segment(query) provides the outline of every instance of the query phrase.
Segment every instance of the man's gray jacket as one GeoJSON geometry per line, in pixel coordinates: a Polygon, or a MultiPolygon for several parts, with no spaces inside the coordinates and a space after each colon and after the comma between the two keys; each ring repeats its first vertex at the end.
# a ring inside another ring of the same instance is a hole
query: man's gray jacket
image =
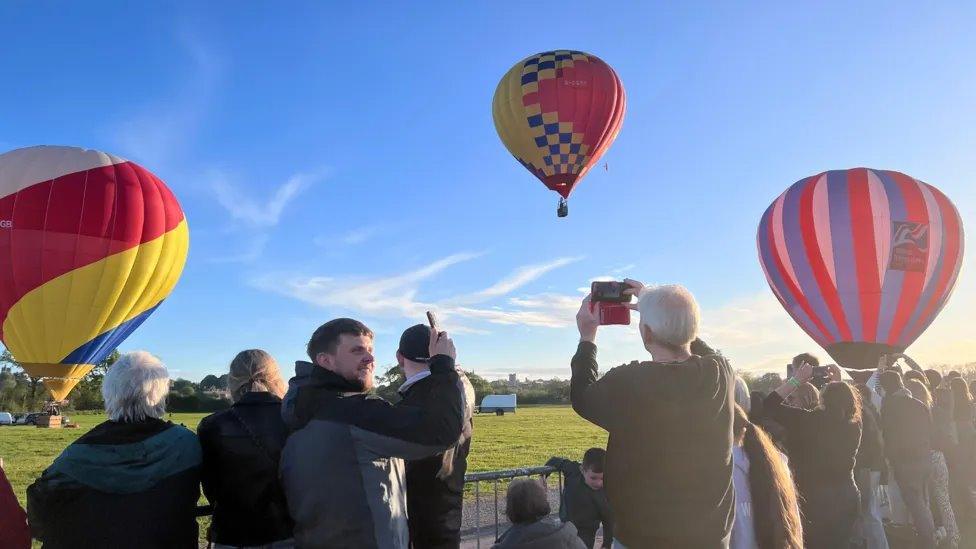
{"type": "Polygon", "coordinates": [[[296,362],[296,376],[289,381],[289,389],[283,401],[282,416],[292,431],[281,454],[280,473],[290,513],[295,522],[295,540],[298,547],[349,547],[407,549],[409,542],[403,459],[418,459],[440,453],[457,441],[462,429],[462,391],[452,358],[438,354],[430,362],[431,377],[424,383],[433,384],[428,399],[415,405],[394,407],[381,398],[361,393],[356,386],[334,373],[307,362],[296,362]]]}

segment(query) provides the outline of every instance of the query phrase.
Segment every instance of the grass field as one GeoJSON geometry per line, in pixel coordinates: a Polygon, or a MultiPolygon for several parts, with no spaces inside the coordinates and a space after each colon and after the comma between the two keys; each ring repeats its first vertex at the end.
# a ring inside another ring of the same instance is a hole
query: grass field
{"type": "MultiPolygon", "coordinates": [[[[469,458],[469,471],[473,472],[541,465],[551,456],[557,455],[579,460],[586,449],[592,446],[605,446],[607,437],[604,431],[581,419],[567,406],[520,407],[518,413],[501,416],[479,414],[475,418],[475,433],[469,458]]],[[[79,424],[79,429],[41,429],[29,426],[0,427],[0,456],[4,462],[4,468],[22,505],[26,502],[26,488],[53,460],[66,446],[105,419],[104,415],[71,415],[71,420],[79,424]]],[[[194,430],[205,414],[172,414],[171,420],[194,430]]]]}

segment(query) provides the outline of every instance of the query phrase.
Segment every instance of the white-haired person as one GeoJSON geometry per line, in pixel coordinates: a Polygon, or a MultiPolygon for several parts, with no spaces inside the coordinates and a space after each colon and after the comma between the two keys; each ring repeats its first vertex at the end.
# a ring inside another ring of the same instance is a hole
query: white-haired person
{"type": "Polygon", "coordinates": [[[163,420],[169,377],[166,367],[149,352],[138,351],[122,355],[103,377],[102,390],[108,420],[98,425],[69,445],[27,490],[28,515],[33,535],[48,549],[67,547],[104,548],[129,547],[152,548],[195,548],[199,545],[195,508],[199,495],[201,452],[197,437],[187,428],[163,420]]]}
{"type": "Polygon", "coordinates": [[[203,452],[202,484],[204,493],[214,510],[209,538],[215,548],[230,547],[254,547],[281,548],[292,547],[293,523],[289,516],[285,496],[278,478],[279,460],[288,432],[281,415],[281,401],[287,387],[274,358],[263,350],[252,349],[239,352],[230,363],[227,386],[232,405],[230,409],[211,414],[200,422],[197,432],[203,452]]]}
{"type": "Polygon", "coordinates": [[[649,286],[628,279],[629,291],[638,296],[637,309],[640,313],[639,335],[652,360],[613,368],[602,377],[598,374],[596,336],[600,321],[587,296],[576,317],[581,339],[572,363],[571,402],[578,414],[609,432],[604,483],[614,516],[614,547],[673,547],[728,548],[734,513],[732,469],[734,373],[726,359],[701,344],[695,344],[696,355],[691,344],[697,340],[700,310],[689,290],[677,285],[649,286]]]}

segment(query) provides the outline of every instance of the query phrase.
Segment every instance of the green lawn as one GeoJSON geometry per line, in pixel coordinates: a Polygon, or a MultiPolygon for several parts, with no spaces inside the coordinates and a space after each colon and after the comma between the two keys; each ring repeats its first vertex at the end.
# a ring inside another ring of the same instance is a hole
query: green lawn
{"type": "MultiPolygon", "coordinates": [[[[501,416],[479,415],[475,417],[475,432],[469,459],[469,472],[473,472],[541,465],[551,456],[558,455],[580,460],[584,450],[592,446],[604,446],[608,437],[605,432],[581,419],[567,406],[520,407],[518,413],[501,416]]],[[[105,419],[104,415],[68,415],[80,425],[78,429],[41,429],[30,426],[0,427],[0,456],[4,462],[4,468],[19,500],[24,505],[26,488],[53,460],[68,444],[105,419]]],[[[172,414],[169,419],[195,430],[199,422],[206,414],[172,414]]],[[[203,519],[201,530],[203,536],[207,520],[203,519]]]]}

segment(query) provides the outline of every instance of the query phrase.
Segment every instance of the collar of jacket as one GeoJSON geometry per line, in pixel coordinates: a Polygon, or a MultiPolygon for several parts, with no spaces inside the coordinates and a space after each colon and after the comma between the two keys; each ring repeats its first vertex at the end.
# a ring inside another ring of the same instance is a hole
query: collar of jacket
{"type": "Polygon", "coordinates": [[[336,391],[342,393],[363,393],[361,386],[356,383],[351,382],[331,371],[308,362],[298,361],[296,364],[296,374],[300,375],[305,374],[308,378],[308,385],[313,387],[326,389],[336,391]]]}
{"type": "Polygon", "coordinates": [[[238,401],[234,403],[234,406],[260,405],[271,404],[280,404],[282,399],[272,393],[264,391],[249,391],[242,396],[238,401]]]}
{"type": "Polygon", "coordinates": [[[431,375],[430,369],[426,369],[416,373],[409,377],[405,381],[398,389],[398,394],[404,395],[413,385],[422,380],[425,379],[431,375]]]}

